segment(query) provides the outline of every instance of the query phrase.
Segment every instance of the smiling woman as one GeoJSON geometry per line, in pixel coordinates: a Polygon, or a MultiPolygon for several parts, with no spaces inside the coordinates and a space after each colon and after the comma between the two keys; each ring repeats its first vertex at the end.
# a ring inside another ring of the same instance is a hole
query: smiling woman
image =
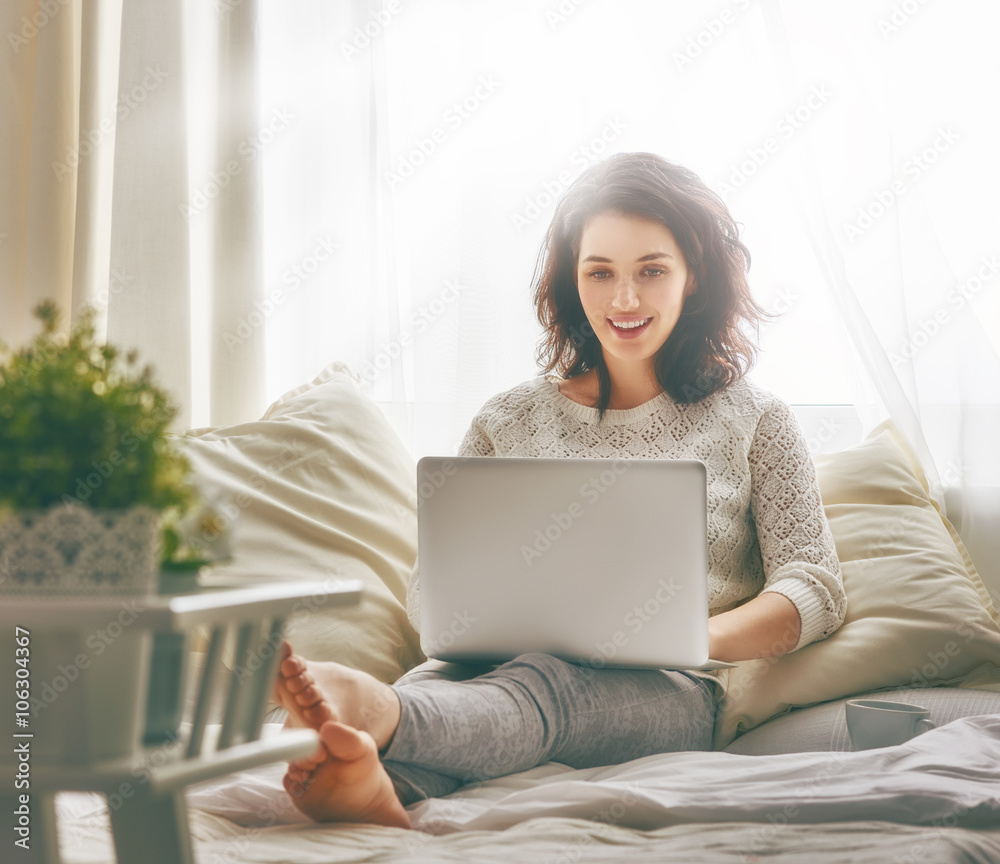
{"type": "MultiPolygon", "coordinates": [[[[538,316],[549,335],[550,365],[573,374],[538,377],[490,398],[473,420],[460,449],[459,456],[601,458],[694,459],[704,463],[707,483],[709,655],[720,661],[775,657],[828,637],[844,620],[846,604],[838,561],[804,437],[786,404],[743,378],[753,350],[738,328],[760,315],[745,289],[748,256],[724,204],[695,174],[650,153],[616,155],[586,171],[559,202],[540,257],[536,294],[538,316]]],[[[552,760],[580,768],[609,765],[656,753],[711,749],[716,712],[725,684],[709,672],[605,667],[570,663],[544,653],[524,653],[493,669],[455,664],[408,673],[390,687],[345,666],[290,657],[282,664],[278,693],[294,722],[318,729],[325,749],[290,766],[284,781],[298,808],[316,820],[409,825],[404,804],[448,794],[467,782],[511,774],[552,760]]],[[[421,627],[419,574],[415,568],[408,589],[408,614],[421,627]]],[[[430,647],[439,637],[431,625],[422,642],[430,647]]]]}

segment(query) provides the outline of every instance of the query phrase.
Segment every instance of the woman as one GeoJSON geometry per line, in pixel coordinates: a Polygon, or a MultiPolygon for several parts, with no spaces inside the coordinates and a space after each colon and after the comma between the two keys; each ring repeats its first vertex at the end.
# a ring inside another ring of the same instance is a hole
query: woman
{"type": "MultiPolygon", "coordinates": [[[[620,154],[585,171],[559,202],[540,257],[535,289],[537,312],[546,334],[539,356],[547,374],[489,399],[471,424],[459,455],[696,458],[706,464],[708,479],[710,657],[730,661],[779,655],[828,636],[842,624],[846,607],[839,564],[821,503],[813,463],[789,406],[744,379],[755,352],[740,327],[757,323],[763,314],[751,298],[745,274],[750,257],[724,204],[694,174],[651,154],[620,154]]],[[[391,687],[339,664],[306,662],[286,649],[277,690],[293,721],[318,729],[323,744],[315,756],[291,764],[284,780],[299,809],[318,820],[364,821],[408,827],[404,804],[453,791],[464,783],[509,774],[552,760],[577,768],[618,763],[655,753],[710,748],[721,686],[712,673],[584,668],[541,654],[524,655],[493,670],[465,667],[412,671],[391,687]]],[[[414,571],[408,598],[408,613],[419,624],[419,575],[414,571]]]]}

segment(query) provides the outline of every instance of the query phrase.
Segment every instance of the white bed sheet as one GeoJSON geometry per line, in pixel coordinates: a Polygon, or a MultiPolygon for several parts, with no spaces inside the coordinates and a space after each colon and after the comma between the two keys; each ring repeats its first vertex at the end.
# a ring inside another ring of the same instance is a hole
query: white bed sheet
{"type": "MultiPolygon", "coordinates": [[[[192,831],[199,861],[273,862],[294,860],[308,864],[356,861],[573,861],[628,860],[655,852],[658,857],[695,862],[750,862],[783,853],[799,861],[1000,861],[1000,714],[957,720],[897,747],[858,753],[809,753],[762,757],[720,753],[663,754],[605,768],[573,770],[554,763],[410,807],[415,831],[357,826],[312,825],[297,813],[280,787],[281,766],[270,766],[207,783],[189,791],[192,831]]],[[[59,800],[62,845],[66,862],[107,861],[110,847],[106,818],[94,796],[64,795],[59,800]]]]}

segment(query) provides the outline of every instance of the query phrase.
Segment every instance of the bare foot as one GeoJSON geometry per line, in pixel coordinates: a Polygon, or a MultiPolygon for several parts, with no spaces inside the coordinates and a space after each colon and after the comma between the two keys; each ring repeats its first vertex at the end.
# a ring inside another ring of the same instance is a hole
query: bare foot
{"type": "Polygon", "coordinates": [[[371,735],[335,721],[326,721],[319,729],[321,745],[327,756],[319,761],[314,757],[292,762],[284,779],[284,787],[299,810],[316,821],[327,822],[363,822],[393,827],[410,828],[409,817],[396,795],[392,782],[379,759],[376,744],[371,735]]]}
{"type": "Polygon", "coordinates": [[[296,808],[317,821],[343,821],[371,823],[395,827],[410,827],[409,819],[378,756],[379,745],[369,730],[374,729],[386,745],[399,722],[399,704],[395,691],[368,675],[334,663],[309,662],[293,654],[289,645],[284,642],[274,696],[289,712],[288,725],[311,727],[320,733],[320,745],[312,755],[290,763],[283,782],[296,808]]]}
{"type": "Polygon", "coordinates": [[[393,689],[366,673],[332,662],[308,661],[294,654],[288,643],[283,643],[274,699],[288,711],[287,726],[306,727],[318,730],[324,722],[335,720],[370,734],[381,751],[387,746],[399,722],[400,708],[398,697],[393,689]]]}

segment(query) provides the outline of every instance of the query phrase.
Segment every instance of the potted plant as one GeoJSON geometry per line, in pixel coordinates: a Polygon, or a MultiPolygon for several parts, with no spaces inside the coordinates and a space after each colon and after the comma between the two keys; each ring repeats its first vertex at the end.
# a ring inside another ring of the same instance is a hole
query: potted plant
{"type": "MultiPolygon", "coordinates": [[[[147,595],[157,591],[161,570],[174,573],[194,564],[191,544],[183,544],[177,528],[197,506],[198,498],[189,480],[189,464],[167,435],[176,410],[165,392],[154,383],[150,367],[139,368],[136,356],[96,342],[92,314],[85,314],[65,338],[59,335],[57,306],[45,301],[34,310],[42,331],[16,354],[0,346],[0,594],[51,598],[84,595],[147,595]]],[[[63,669],[77,668],[71,687],[54,695],[51,705],[37,703],[33,712],[54,759],[76,761],[130,752],[140,731],[143,684],[150,672],[151,632],[119,617],[113,640],[97,639],[94,633],[59,633],[39,642],[32,659],[37,679],[55,683],[63,669]],[[140,693],[125,705],[123,694],[140,693]]],[[[179,702],[174,681],[153,671],[149,699],[179,702]]],[[[183,655],[184,642],[166,639],[183,655]]],[[[141,614],[142,600],[131,605],[141,614]]]]}
{"type": "Polygon", "coordinates": [[[57,335],[58,313],[54,303],[44,302],[34,310],[43,330],[34,340],[0,364],[0,558],[5,570],[0,592],[19,594],[115,593],[134,594],[153,591],[159,575],[161,512],[189,508],[194,498],[187,461],[168,439],[167,428],[177,412],[164,391],[153,382],[151,368],[138,369],[134,351],[122,359],[116,347],[96,345],[92,313],[84,315],[66,339],[57,335]]]}

